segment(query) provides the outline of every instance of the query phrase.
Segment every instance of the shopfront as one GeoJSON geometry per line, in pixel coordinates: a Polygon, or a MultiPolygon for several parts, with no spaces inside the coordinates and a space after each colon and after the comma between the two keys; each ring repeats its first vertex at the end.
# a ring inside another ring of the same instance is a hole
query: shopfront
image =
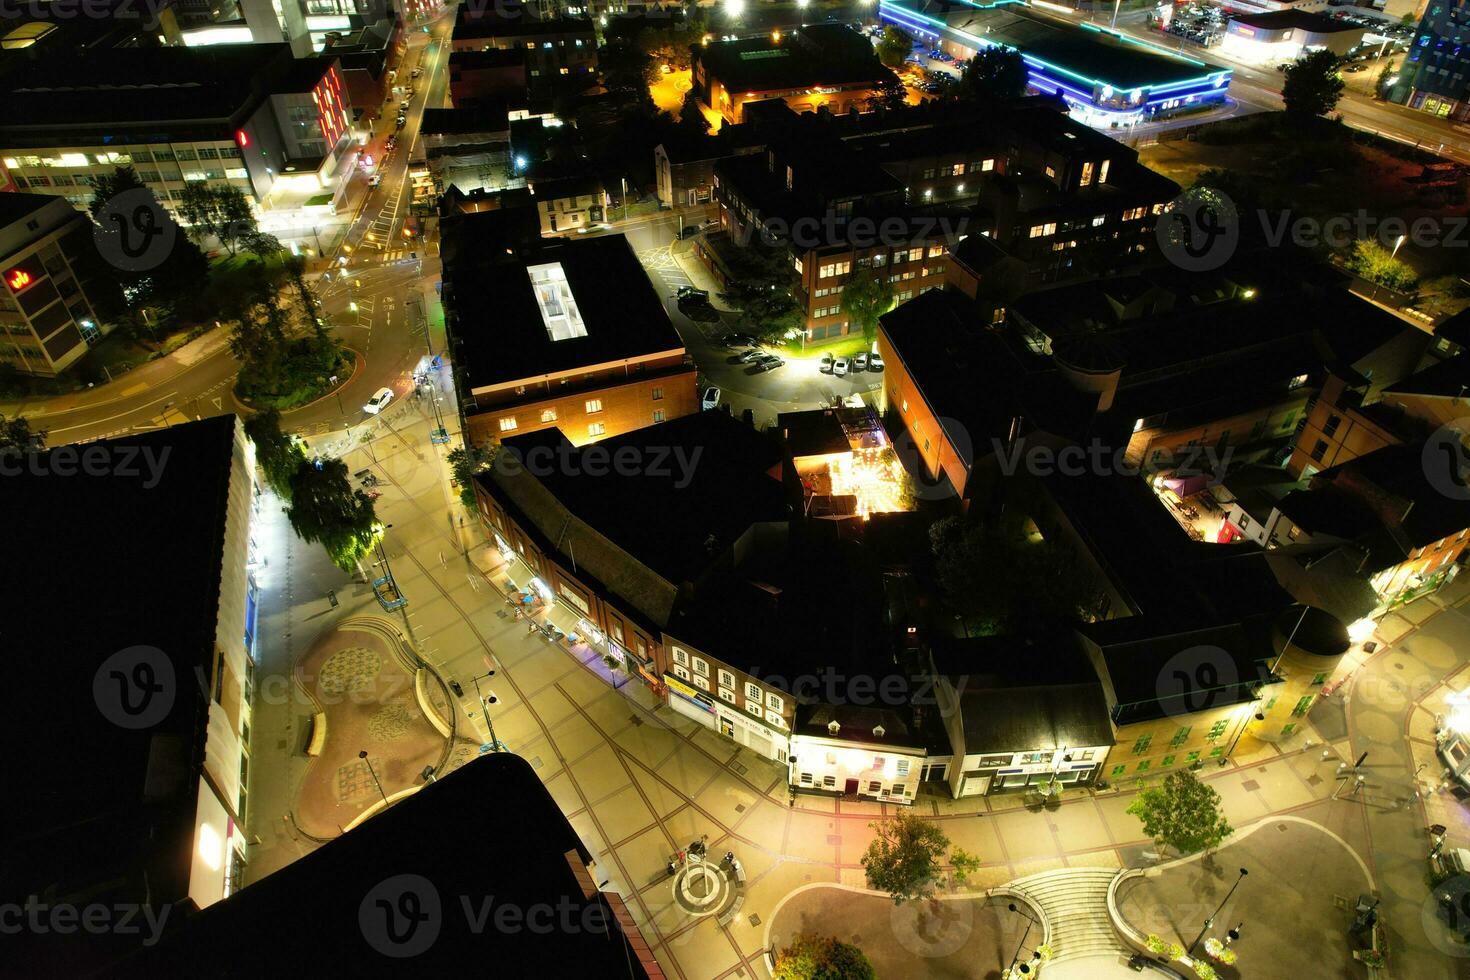
{"type": "Polygon", "coordinates": [[[669,693],[669,704],[675,712],[713,730],[717,727],[717,714],[714,700],[670,674],[665,674],[662,679],[669,693]]]}
{"type": "Polygon", "coordinates": [[[1001,753],[969,758],[956,788],[956,797],[990,795],[1007,792],[1092,784],[1096,779],[1099,767],[1107,752],[1107,747],[1100,746],[1084,749],[1045,750],[1023,753],[1001,753]]]}
{"type": "Polygon", "coordinates": [[[722,734],[765,758],[771,759],[785,765],[788,758],[789,740],[788,736],[746,716],[732,706],[717,701],[718,729],[722,734]]]}

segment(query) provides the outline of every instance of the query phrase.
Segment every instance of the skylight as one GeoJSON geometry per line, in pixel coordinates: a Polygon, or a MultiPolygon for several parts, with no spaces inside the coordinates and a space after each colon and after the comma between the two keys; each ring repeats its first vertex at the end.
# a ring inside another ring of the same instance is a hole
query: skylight
{"type": "Polygon", "coordinates": [[[527,267],[543,320],[551,340],[558,341],[587,336],[587,330],[583,321],[562,265],[559,262],[527,267]]]}

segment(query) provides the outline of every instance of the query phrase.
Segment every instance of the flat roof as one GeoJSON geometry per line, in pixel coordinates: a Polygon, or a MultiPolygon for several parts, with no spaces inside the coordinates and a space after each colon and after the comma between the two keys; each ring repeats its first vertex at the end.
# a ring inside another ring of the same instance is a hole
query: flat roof
{"type": "Polygon", "coordinates": [[[1345,33],[1353,31],[1364,32],[1365,28],[1361,25],[1344,22],[1322,14],[1298,10],[1279,10],[1264,13],[1236,15],[1231,17],[1231,24],[1241,24],[1263,30],[1275,31],[1298,29],[1317,34],[1345,33]]]}
{"type": "MultiPolygon", "coordinates": [[[[98,882],[111,883],[106,900],[166,904],[186,897],[209,703],[195,681],[196,671],[211,672],[218,625],[227,520],[241,518],[229,512],[236,419],[224,416],[81,446],[57,446],[0,480],[0,506],[12,516],[6,542],[16,560],[6,584],[7,681],[0,693],[10,751],[31,762],[12,770],[13,803],[0,811],[0,902],[23,902],[27,894],[83,894],[98,882]],[[153,648],[173,667],[175,695],[167,715],[155,726],[131,730],[111,721],[93,687],[107,659],[138,645],[153,648]],[[108,461],[101,476],[77,468],[89,453],[108,461]]],[[[91,974],[80,959],[98,951],[75,936],[27,933],[7,938],[7,966],[25,973],[91,974]]],[[[104,949],[116,953],[119,940],[98,938],[104,949]]]]}
{"type": "Polygon", "coordinates": [[[981,7],[959,0],[882,0],[881,13],[901,24],[906,18],[933,31],[948,29],[957,40],[974,45],[1000,44],[1018,49],[1022,54],[1079,82],[1108,84],[1117,89],[1158,88],[1229,70],[1171,53],[1167,49],[1096,28],[1055,21],[1023,6],[1018,0],[981,7]]]}
{"type": "Polygon", "coordinates": [[[565,16],[543,17],[517,0],[504,0],[492,6],[478,5],[463,5],[458,8],[452,39],[534,36],[553,34],[583,34],[591,36],[595,33],[591,18],[565,16]]]}
{"type": "Polygon", "coordinates": [[[26,218],[50,204],[62,199],[54,195],[46,195],[21,192],[0,194],[0,226],[8,225],[26,218]]]}
{"type": "Polygon", "coordinates": [[[864,82],[881,83],[895,79],[892,71],[880,63],[870,41],[844,24],[809,25],[784,35],[778,41],[767,35],[731,41],[721,41],[692,48],[694,59],[705,67],[706,72],[733,93],[773,91],[864,82]]]}
{"type": "Polygon", "coordinates": [[[506,976],[567,975],[643,979],[663,975],[617,892],[603,892],[585,864],[594,857],[527,760],[508,752],[485,754],[445,773],[368,821],[186,920],[181,910],[162,941],[110,971],[108,977],[207,976],[226,972],[241,976],[279,975],[285,962],[294,976],[385,976],[396,957],[418,975],[449,975],[477,962],[494,965],[485,972],[506,976]],[[382,908],[425,914],[418,932],[398,933],[382,908]],[[454,846],[446,846],[443,831],[452,825],[458,832],[454,846]],[[512,921],[499,918],[504,908],[519,913],[512,921]],[[498,928],[493,923],[506,920],[518,925],[498,928]]]}
{"type": "MultiPolygon", "coordinates": [[[[517,258],[482,266],[484,255],[472,242],[464,243],[446,268],[446,304],[453,309],[455,338],[462,343],[462,362],[471,390],[683,350],[684,345],[626,237],[618,234],[577,239],[548,239],[528,245],[517,258]],[[551,264],[559,266],[566,287],[575,298],[583,333],[568,339],[552,340],[528,268],[551,264]]],[[[474,222],[461,225],[465,233],[473,233],[474,222]]]]}

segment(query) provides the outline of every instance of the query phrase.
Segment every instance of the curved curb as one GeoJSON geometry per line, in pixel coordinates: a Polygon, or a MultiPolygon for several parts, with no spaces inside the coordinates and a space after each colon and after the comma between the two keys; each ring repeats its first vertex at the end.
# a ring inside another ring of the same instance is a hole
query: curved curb
{"type": "MultiPolygon", "coordinates": [[[[884,899],[891,902],[892,898],[890,893],[839,882],[809,882],[786,893],[766,917],[762,937],[762,948],[765,952],[769,969],[773,971],[773,963],[776,952],[771,945],[771,931],[781,909],[794,897],[804,892],[821,888],[831,888],[884,899]]],[[[1009,883],[980,892],[974,892],[938,895],[932,897],[940,901],[973,900],[977,899],[988,900],[993,897],[1008,896],[1024,902],[1036,915],[1036,920],[1043,924],[1043,944],[1051,939],[1051,926],[1038,906],[1030,896],[1010,887],[1009,883]]],[[[928,901],[927,898],[914,901],[928,901]]]]}
{"type": "MultiPolygon", "coordinates": [[[[1196,861],[1202,861],[1206,855],[1204,851],[1184,856],[1147,868],[1126,869],[1119,872],[1110,883],[1107,895],[1108,912],[1115,930],[1142,953],[1152,958],[1158,956],[1145,945],[1145,935],[1130,924],[1122,914],[1117,903],[1117,891],[1123,883],[1136,878],[1155,877],[1166,870],[1196,861]]],[[[1216,855],[1230,845],[1245,839],[1273,822],[1282,821],[1298,823],[1315,829],[1338,843],[1354,858],[1368,883],[1370,891],[1376,890],[1375,881],[1365,861],[1340,835],[1321,825],[1301,817],[1283,814],[1265,817],[1246,827],[1238,830],[1224,843],[1213,851],[1216,855]]],[[[1178,961],[1191,968],[1195,960],[1187,955],[1178,961]]]]}
{"type": "MultiPolygon", "coordinates": [[[[350,352],[354,358],[354,368],[352,374],[345,380],[325,394],[311,401],[280,412],[283,421],[289,415],[315,406],[326,400],[339,394],[341,389],[345,387],[358,377],[366,368],[365,356],[353,348],[343,347],[345,351],[350,352]]],[[[238,393],[235,386],[238,382],[238,374],[235,382],[229,389],[230,395],[236,405],[252,414],[256,414],[265,410],[242,398],[238,393]]]]}

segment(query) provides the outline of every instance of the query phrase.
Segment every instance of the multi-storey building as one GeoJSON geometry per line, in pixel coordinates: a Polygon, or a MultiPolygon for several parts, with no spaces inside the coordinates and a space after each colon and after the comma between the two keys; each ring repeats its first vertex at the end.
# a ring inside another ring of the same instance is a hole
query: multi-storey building
{"type": "Polygon", "coordinates": [[[620,235],[576,239],[550,239],[518,245],[479,238],[480,230],[497,226],[497,212],[464,215],[444,234],[457,236],[466,247],[445,247],[444,296],[448,329],[455,350],[468,439],[480,445],[547,428],[559,428],[575,446],[697,412],[696,371],[660,300],[626,239],[620,235]]]}
{"type": "Polygon", "coordinates": [[[61,196],[77,204],[90,203],[94,178],[130,164],[165,206],[179,201],[185,182],[230,183],[265,208],[299,204],[303,197],[333,186],[339,160],[350,141],[351,109],[335,58],[293,59],[288,44],[248,44],[198,48],[98,49],[65,61],[35,63],[11,76],[7,111],[0,123],[0,158],[18,189],[61,196]]]}
{"type": "Polygon", "coordinates": [[[54,376],[69,367],[113,328],[105,312],[120,302],[115,285],[99,275],[91,222],[61,198],[29,193],[0,193],[0,270],[6,289],[0,292],[0,363],[30,375],[54,376]]]}
{"type": "Polygon", "coordinates": [[[1423,16],[1394,82],[1387,91],[1389,100],[1438,116],[1462,122],[1470,118],[1470,4],[1463,0],[1433,0],[1423,8],[1423,16]]]}
{"type": "Polygon", "coordinates": [[[879,62],[868,39],[844,24],[813,24],[789,32],[736,40],[708,42],[692,47],[692,76],[695,96],[733,124],[745,121],[744,109],[750,103],[779,99],[797,111],[825,110],[841,115],[897,84],[893,72],[879,62]]]}
{"type": "Polygon", "coordinates": [[[591,18],[561,14],[543,16],[518,3],[494,5],[464,5],[458,9],[451,45],[452,52],[479,51],[493,49],[522,51],[524,55],[524,69],[528,86],[533,96],[548,96],[559,91],[577,91],[595,84],[597,67],[597,39],[591,18]]]}
{"type": "MultiPolygon", "coordinates": [[[[2,899],[19,906],[41,894],[49,901],[149,907],[154,917],[187,904],[205,909],[241,888],[246,857],[252,696],[259,593],[254,575],[261,562],[251,530],[255,514],[254,453],[234,415],[81,446],[60,445],[12,468],[0,485],[0,500],[10,512],[86,514],[89,521],[18,521],[10,533],[13,546],[35,554],[80,554],[96,547],[96,527],[105,527],[114,562],[39,562],[27,577],[10,582],[10,601],[29,612],[11,630],[12,648],[37,654],[17,658],[3,704],[18,743],[53,762],[32,772],[27,806],[6,808],[0,854],[7,869],[2,899]],[[168,595],[168,616],[139,616],[138,590],[120,587],[118,568],[148,569],[149,588],[168,595]],[[59,710],[69,719],[66,739],[50,731],[59,710]],[[87,594],[87,615],[79,615],[75,597],[87,594]],[[93,475],[59,480],[65,472],[93,475]],[[63,649],[65,657],[39,653],[63,649]]],[[[59,970],[73,976],[97,973],[100,963],[147,945],[148,929],[132,931],[25,932],[7,939],[7,965],[23,974],[59,970]]]]}

